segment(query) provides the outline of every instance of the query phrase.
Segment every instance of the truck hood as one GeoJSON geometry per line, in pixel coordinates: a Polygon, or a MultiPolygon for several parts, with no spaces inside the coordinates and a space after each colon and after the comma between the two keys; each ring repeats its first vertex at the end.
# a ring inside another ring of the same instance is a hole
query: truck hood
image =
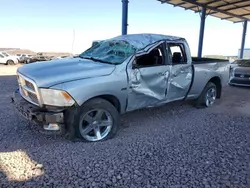
{"type": "Polygon", "coordinates": [[[238,66],[234,68],[234,73],[237,74],[249,74],[250,72],[250,67],[242,67],[238,66]]]}
{"type": "Polygon", "coordinates": [[[112,73],[115,68],[115,65],[102,63],[90,60],[78,58],[73,58],[71,59],[54,60],[48,61],[44,61],[28,64],[18,68],[18,72],[27,77],[35,81],[38,87],[48,87],[65,82],[81,79],[96,77],[108,75],[112,73]]]}

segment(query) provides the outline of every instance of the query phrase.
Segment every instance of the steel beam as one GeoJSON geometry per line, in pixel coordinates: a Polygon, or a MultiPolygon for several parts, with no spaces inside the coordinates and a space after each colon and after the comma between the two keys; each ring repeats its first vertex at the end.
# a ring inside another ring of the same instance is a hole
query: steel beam
{"type": "MultiPolygon", "coordinates": [[[[231,8],[223,9],[223,11],[229,11],[236,10],[241,8],[245,8],[250,6],[250,4],[245,5],[237,6],[235,4],[235,7],[231,8]]],[[[209,14],[211,15],[216,13],[218,12],[213,12],[211,13],[209,14]]],[[[241,16],[243,15],[238,15],[241,16]]],[[[228,6],[228,5],[227,4],[227,6],[228,6]]]]}
{"type": "Polygon", "coordinates": [[[201,11],[201,15],[200,28],[199,40],[198,51],[198,57],[201,58],[202,56],[203,43],[204,35],[205,24],[206,16],[206,9],[204,6],[201,11]]]}
{"type": "Polygon", "coordinates": [[[241,41],[240,59],[244,58],[243,57],[245,45],[245,41],[247,29],[247,20],[245,20],[243,26],[242,43],[241,41]]]}
{"type": "Polygon", "coordinates": [[[126,0],[122,0],[122,35],[126,35],[127,34],[128,18],[128,2],[130,1],[126,0]]]}
{"type": "MultiPolygon", "coordinates": [[[[247,18],[242,17],[236,14],[234,14],[230,12],[225,11],[217,8],[218,7],[214,7],[207,5],[206,8],[211,10],[212,11],[225,14],[229,16],[233,16],[234,17],[242,20],[246,20],[247,18]]],[[[205,7],[205,4],[203,3],[197,2],[199,1],[189,0],[182,0],[189,3],[195,5],[202,7],[205,7]]],[[[249,18],[248,20],[250,20],[249,18]]]]}
{"type": "Polygon", "coordinates": [[[217,9],[222,8],[226,6],[232,5],[237,6],[235,5],[242,3],[250,1],[248,0],[239,0],[239,1],[227,3],[222,5],[220,5],[216,7],[217,9]]]}
{"type": "MultiPolygon", "coordinates": [[[[245,16],[249,16],[250,15],[250,11],[249,13],[240,15],[240,16],[244,17],[245,16]]],[[[222,20],[226,19],[230,19],[235,17],[230,17],[232,16],[229,17],[221,18],[222,20]]],[[[243,22],[245,21],[240,21],[243,22]]]]}

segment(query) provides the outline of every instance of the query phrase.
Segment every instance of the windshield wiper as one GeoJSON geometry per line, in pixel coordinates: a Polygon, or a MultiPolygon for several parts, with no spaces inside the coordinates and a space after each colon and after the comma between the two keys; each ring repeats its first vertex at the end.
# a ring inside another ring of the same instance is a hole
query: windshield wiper
{"type": "Polygon", "coordinates": [[[91,57],[78,56],[81,58],[86,59],[87,59],[98,62],[110,64],[114,64],[114,63],[106,61],[105,61],[91,57]]]}

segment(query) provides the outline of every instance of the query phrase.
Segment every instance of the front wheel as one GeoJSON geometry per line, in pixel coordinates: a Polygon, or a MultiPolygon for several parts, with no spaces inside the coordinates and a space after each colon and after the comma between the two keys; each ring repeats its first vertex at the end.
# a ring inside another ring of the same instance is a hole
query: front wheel
{"type": "Polygon", "coordinates": [[[84,104],[80,107],[79,113],[75,119],[74,125],[75,127],[76,135],[77,137],[89,142],[93,142],[106,140],[114,137],[117,132],[120,122],[120,116],[117,110],[111,103],[106,100],[100,98],[96,98],[90,100],[84,104]]]}
{"type": "Polygon", "coordinates": [[[9,65],[15,65],[14,61],[12,60],[8,60],[6,64],[9,65]]]}
{"type": "Polygon", "coordinates": [[[199,98],[197,99],[196,104],[195,106],[199,108],[202,107],[208,107],[212,106],[215,102],[217,97],[217,88],[215,84],[211,82],[208,82],[201,94],[199,98]]]}

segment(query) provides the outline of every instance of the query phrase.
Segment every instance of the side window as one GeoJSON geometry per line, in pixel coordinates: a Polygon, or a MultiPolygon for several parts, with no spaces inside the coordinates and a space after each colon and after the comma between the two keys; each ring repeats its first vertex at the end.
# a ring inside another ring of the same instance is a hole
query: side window
{"type": "Polygon", "coordinates": [[[0,53],[0,58],[4,58],[5,57],[1,54],[0,53]]]}
{"type": "Polygon", "coordinates": [[[168,45],[169,57],[171,61],[172,59],[172,63],[173,65],[176,64],[186,64],[187,62],[187,60],[184,46],[183,44],[169,43],[168,45]]]}
{"type": "Polygon", "coordinates": [[[165,64],[164,59],[164,55],[162,49],[162,45],[160,45],[147,54],[137,57],[134,64],[134,67],[138,67],[139,68],[144,67],[148,67],[164,65],[165,64]]]}

